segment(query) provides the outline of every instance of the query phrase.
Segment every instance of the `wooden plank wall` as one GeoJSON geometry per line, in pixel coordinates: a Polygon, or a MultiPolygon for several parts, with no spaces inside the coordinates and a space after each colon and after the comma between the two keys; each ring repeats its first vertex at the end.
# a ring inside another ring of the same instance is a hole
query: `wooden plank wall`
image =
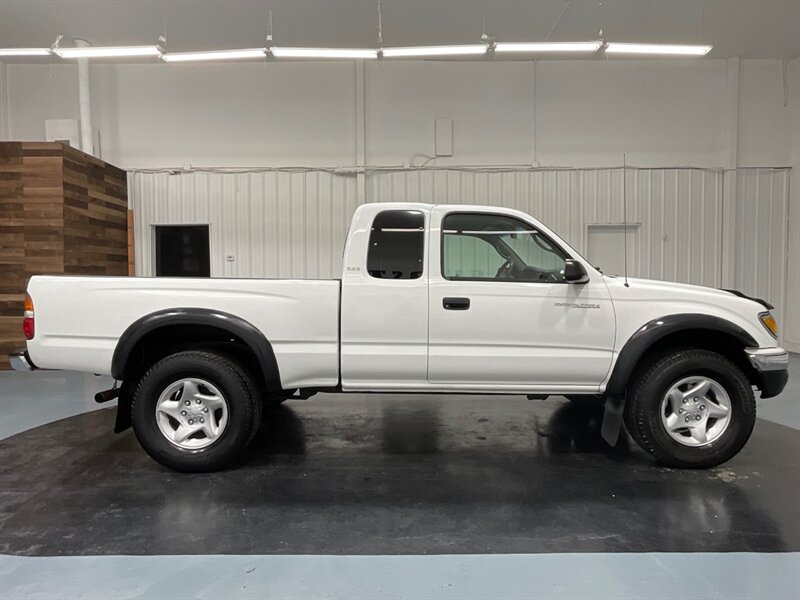
{"type": "Polygon", "coordinates": [[[127,213],[127,241],[128,263],[128,276],[135,276],[135,228],[133,211],[129,209],[127,213]]]}
{"type": "Polygon", "coordinates": [[[0,142],[0,369],[8,368],[7,357],[9,352],[24,345],[21,329],[22,304],[28,279],[37,274],[83,274],[127,275],[127,185],[124,171],[83,153],[57,143],[35,142],[0,142]]]}
{"type": "Polygon", "coordinates": [[[64,152],[63,191],[64,217],[64,274],[127,275],[128,250],[127,245],[127,186],[126,173],[120,169],[82,152],[66,147],[64,152]]]}
{"type": "Polygon", "coordinates": [[[28,279],[35,274],[63,274],[63,184],[62,149],[60,144],[39,143],[0,143],[0,369],[8,368],[7,357],[10,351],[23,345],[21,326],[22,304],[28,279]]]}

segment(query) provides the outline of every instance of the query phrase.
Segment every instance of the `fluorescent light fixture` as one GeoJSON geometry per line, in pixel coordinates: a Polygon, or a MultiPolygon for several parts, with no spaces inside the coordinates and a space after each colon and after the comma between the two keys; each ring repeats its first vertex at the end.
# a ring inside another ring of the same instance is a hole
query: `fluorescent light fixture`
{"type": "Polygon", "coordinates": [[[332,59],[377,59],[378,50],[374,49],[319,48],[283,47],[272,47],[269,51],[277,58],[309,58],[332,59]]]}
{"type": "Polygon", "coordinates": [[[36,56],[47,56],[51,54],[50,48],[0,48],[0,57],[36,56]]]}
{"type": "Polygon", "coordinates": [[[471,45],[428,46],[383,48],[382,53],[384,57],[389,58],[412,57],[443,56],[484,55],[487,51],[489,47],[485,44],[475,44],[471,45]]]}
{"type": "Polygon", "coordinates": [[[256,48],[254,49],[242,49],[230,50],[208,51],[168,53],[162,55],[162,59],[167,62],[215,61],[220,60],[229,60],[259,58],[266,58],[266,48],[256,48]]]}
{"type": "Polygon", "coordinates": [[[663,44],[620,43],[619,43],[609,42],[606,47],[606,53],[615,54],[636,54],[669,55],[702,56],[709,52],[713,47],[709,45],[685,45],[663,44]]]}
{"type": "Polygon", "coordinates": [[[602,45],[602,41],[591,41],[589,42],[538,42],[526,43],[528,42],[517,43],[497,42],[495,45],[495,52],[524,53],[562,53],[585,52],[589,53],[596,52],[602,45]]]}
{"type": "Polygon", "coordinates": [[[159,56],[162,50],[157,46],[129,46],[107,47],[97,47],[87,46],[85,47],[56,48],[52,51],[62,58],[68,59],[77,58],[108,58],[131,57],[159,56]]]}

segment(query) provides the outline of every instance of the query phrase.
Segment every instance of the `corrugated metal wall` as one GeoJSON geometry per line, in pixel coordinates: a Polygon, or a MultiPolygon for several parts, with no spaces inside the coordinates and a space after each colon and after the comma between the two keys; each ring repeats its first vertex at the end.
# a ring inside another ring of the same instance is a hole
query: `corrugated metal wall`
{"type": "Polygon", "coordinates": [[[340,275],[342,249],[352,215],[357,205],[356,177],[340,176],[324,171],[302,172],[215,173],[201,172],[175,174],[163,173],[132,173],[129,177],[129,193],[134,215],[136,242],[136,275],[153,276],[155,270],[154,225],[171,224],[210,224],[211,272],[213,277],[274,278],[334,278],[340,275]]]}
{"type": "MultiPolygon", "coordinates": [[[[378,172],[370,177],[369,200],[379,202],[395,200],[446,203],[490,204],[519,209],[536,217],[553,229],[581,253],[585,251],[588,224],[623,223],[623,186],[622,169],[495,172],[436,171],[378,172]]],[[[629,223],[641,223],[639,256],[640,272],[631,275],[709,285],[720,285],[720,273],[722,190],[722,172],[694,169],[628,169],[626,177],[627,219],[629,223]]]]}
{"type": "Polygon", "coordinates": [[[784,305],[786,297],[788,270],[788,211],[790,170],[751,169],[737,171],[736,221],[733,245],[735,249],[734,264],[734,287],[748,294],[767,299],[775,305],[779,324],[783,325],[784,305]]]}
{"type": "MultiPolygon", "coordinates": [[[[135,217],[137,275],[154,275],[154,224],[209,223],[211,239],[211,273],[217,277],[288,277],[331,278],[340,276],[342,247],[351,216],[358,204],[360,180],[364,181],[366,202],[408,201],[499,205],[524,210],[546,223],[582,253],[586,249],[588,225],[623,222],[623,169],[514,170],[469,168],[465,169],[369,170],[366,175],[338,174],[324,170],[223,173],[208,172],[168,173],[133,172],[129,176],[130,197],[135,217]]],[[[640,224],[637,249],[639,276],[720,287],[723,283],[723,236],[735,235],[734,285],[745,292],[771,299],[777,305],[783,305],[786,276],[786,231],[789,171],[782,169],[744,169],[727,175],[720,170],[685,168],[655,169],[626,169],[627,221],[640,224]],[[736,177],[735,230],[729,234],[723,229],[723,194],[726,177],[736,177]]]]}

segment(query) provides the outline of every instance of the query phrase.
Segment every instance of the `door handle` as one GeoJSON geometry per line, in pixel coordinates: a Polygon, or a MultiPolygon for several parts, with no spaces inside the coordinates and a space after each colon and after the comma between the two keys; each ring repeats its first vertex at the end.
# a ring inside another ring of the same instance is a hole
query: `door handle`
{"type": "Polygon", "coordinates": [[[449,310],[468,310],[470,307],[470,299],[461,297],[447,297],[443,299],[443,305],[444,309],[449,310]]]}

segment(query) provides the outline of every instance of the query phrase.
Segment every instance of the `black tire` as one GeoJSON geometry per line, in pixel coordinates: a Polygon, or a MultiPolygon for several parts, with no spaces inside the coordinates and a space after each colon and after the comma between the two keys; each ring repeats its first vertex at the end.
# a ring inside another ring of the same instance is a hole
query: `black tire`
{"type": "Polygon", "coordinates": [[[638,445],[653,456],[663,465],[680,468],[705,468],[717,466],[729,460],[739,452],[751,435],[756,420],[756,404],[752,388],[745,374],[731,361],[719,354],[705,350],[680,349],[665,353],[649,363],[633,380],[628,390],[624,416],[626,426],[630,435],[638,445]],[[702,446],[687,446],[673,439],[667,432],[660,415],[662,399],[673,385],[685,377],[700,375],[711,378],[723,387],[730,399],[731,408],[729,425],[716,439],[702,446]]]}
{"type": "Polygon", "coordinates": [[[241,366],[229,357],[209,352],[195,351],[186,351],[171,355],[157,362],[141,378],[132,399],[131,412],[132,424],[137,438],[144,450],[155,460],[166,467],[182,472],[208,472],[222,469],[239,456],[254,436],[260,424],[261,404],[250,376],[241,366]],[[202,448],[192,449],[182,448],[170,442],[160,430],[156,417],[156,404],[161,394],[168,386],[183,378],[200,378],[217,387],[227,401],[228,415],[227,425],[214,442],[202,448]]]}

